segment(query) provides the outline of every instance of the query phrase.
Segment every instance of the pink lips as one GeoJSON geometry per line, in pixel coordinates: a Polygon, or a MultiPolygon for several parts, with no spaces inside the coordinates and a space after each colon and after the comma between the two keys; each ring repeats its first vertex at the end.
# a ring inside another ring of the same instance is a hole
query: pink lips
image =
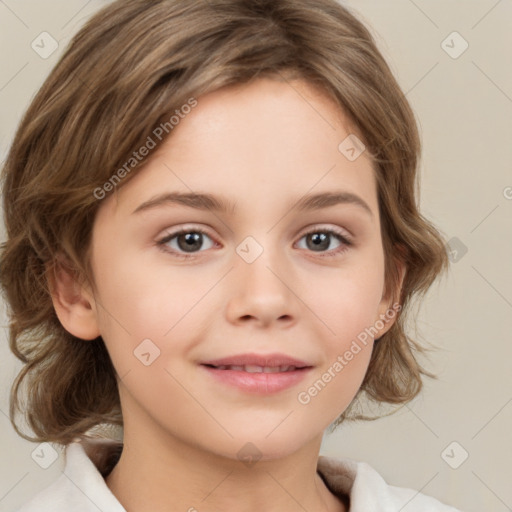
{"type": "Polygon", "coordinates": [[[298,367],[308,367],[313,366],[306,362],[293,358],[283,354],[276,353],[274,354],[263,355],[253,354],[242,354],[208,361],[204,361],[200,364],[216,366],[229,365],[236,366],[253,365],[265,367],[274,367],[288,365],[298,367]]]}
{"type": "Polygon", "coordinates": [[[295,385],[303,379],[313,366],[303,361],[281,354],[260,355],[256,354],[242,354],[239,355],[201,362],[201,366],[214,378],[223,384],[236,387],[243,391],[258,394],[270,394],[282,391],[295,385]]]}

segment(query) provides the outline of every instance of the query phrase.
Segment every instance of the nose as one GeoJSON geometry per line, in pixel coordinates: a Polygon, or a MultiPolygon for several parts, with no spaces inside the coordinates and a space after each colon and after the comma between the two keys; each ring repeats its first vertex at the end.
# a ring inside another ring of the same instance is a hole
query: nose
{"type": "Polygon", "coordinates": [[[229,300],[226,312],[229,322],[236,324],[252,324],[258,327],[267,327],[274,324],[284,327],[289,327],[297,321],[300,301],[294,292],[294,280],[289,265],[282,259],[278,262],[278,258],[271,255],[269,251],[264,251],[254,262],[248,263],[236,255],[235,269],[230,274],[229,300]],[[288,266],[288,270],[282,270],[288,266]]]}

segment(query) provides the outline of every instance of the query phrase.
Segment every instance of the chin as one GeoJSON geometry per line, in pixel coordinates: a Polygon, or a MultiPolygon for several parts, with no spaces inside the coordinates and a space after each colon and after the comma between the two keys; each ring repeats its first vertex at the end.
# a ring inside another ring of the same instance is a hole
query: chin
{"type": "Polygon", "coordinates": [[[295,424],[293,430],[286,428],[278,427],[269,435],[270,430],[265,429],[265,434],[260,431],[254,432],[246,431],[232,439],[228,440],[224,446],[217,444],[212,447],[211,451],[232,460],[236,459],[250,466],[255,463],[283,459],[293,454],[311,442],[311,438],[318,436],[320,440],[324,431],[318,432],[314,435],[308,438],[303,429],[297,429],[295,424]]]}

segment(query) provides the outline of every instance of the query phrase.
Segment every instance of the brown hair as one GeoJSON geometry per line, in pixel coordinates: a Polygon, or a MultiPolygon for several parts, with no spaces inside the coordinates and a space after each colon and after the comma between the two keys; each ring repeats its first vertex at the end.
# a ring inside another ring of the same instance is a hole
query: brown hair
{"type": "MultiPolygon", "coordinates": [[[[420,142],[413,112],[368,30],[350,11],[333,0],[126,0],[116,1],[101,10],[80,30],[37,94],[21,122],[3,170],[3,195],[7,240],[2,246],[0,280],[10,311],[10,349],[24,364],[12,387],[10,407],[11,422],[20,436],[30,440],[67,444],[99,424],[123,425],[115,372],[102,339],[84,342],[64,330],[53,308],[46,272],[67,261],[77,276],[94,286],[90,264],[91,231],[99,202],[94,191],[111,180],[114,173],[125,166],[154,130],[191,99],[225,86],[249,82],[263,76],[280,79],[301,78],[322,89],[336,101],[353,122],[373,159],[376,173],[385,260],[385,289],[395,289],[399,281],[397,259],[404,260],[407,269],[399,300],[403,310],[390,330],[376,343],[367,374],[357,397],[364,392],[371,401],[398,404],[412,400],[422,388],[421,374],[434,376],[421,367],[414,354],[425,349],[404,333],[404,314],[411,299],[424,293],[448,263],[441,234],[419,213],[415,193],[420,142]],[[16,413],[23,411],[35,437],[24,434],[16,424],[16,413]],[[29,392],[21,394],[23,381],[29,392]]],[[[124,175],[121,187],[145,165],[145,159],[124,175]]],[[[338,419],[369,417],[350,414],[350,406],[338,419]]]]}

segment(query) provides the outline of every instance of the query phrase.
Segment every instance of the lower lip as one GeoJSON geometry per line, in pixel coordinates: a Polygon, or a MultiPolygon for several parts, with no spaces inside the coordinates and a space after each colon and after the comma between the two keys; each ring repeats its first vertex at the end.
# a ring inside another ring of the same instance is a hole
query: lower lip
{"type": "Polygon", "coordinates": [[[255,373],[251,373],[243,371],[227,370],[221,370],[205,365],[201,365],[208,373],[220,382],[250,393],[261,394],[274,394],[292,387],[302,381],[312,368],[311,367],[285,372],[267,373],[261,372],[255,373]]]}

